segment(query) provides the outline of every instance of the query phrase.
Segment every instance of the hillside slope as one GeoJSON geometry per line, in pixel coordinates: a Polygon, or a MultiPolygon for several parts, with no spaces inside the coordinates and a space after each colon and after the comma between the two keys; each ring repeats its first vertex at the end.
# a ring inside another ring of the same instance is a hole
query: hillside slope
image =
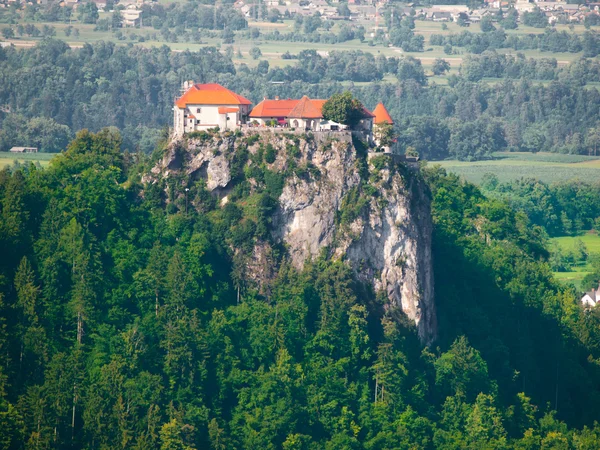
{"type": "Polygon", "coordinates": [[[575,291],[554,282],[548,263],[545,236],[525,215],[436,166],[415,171],[380,154],[368,155],[360,141],[343,135],[198,134],[186,142],[162,142],[151,160],[135,162],[121,151],[121,137],[111,129],[95,134],[84,131],[44,171],[32,166],[0,171],[0,376],[0,448],[265,449],[356,449],[401,448],[596,449],[600,440],[599,409],[600,312],[579,308],[575,291]],[[435,273],[435,309],[432,300],[430,265],[435,273]],[[435,346],[422,345],[436,333],[435,346]]]}

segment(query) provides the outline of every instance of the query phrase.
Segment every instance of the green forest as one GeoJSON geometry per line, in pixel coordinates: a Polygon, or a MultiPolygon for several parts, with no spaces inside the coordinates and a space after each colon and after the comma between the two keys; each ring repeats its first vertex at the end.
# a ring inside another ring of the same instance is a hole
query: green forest
{"type": "MultiPolygon", "coordinates": [[[[171,106],[180,92],[182,80],[220,83],[257,103],[265,97],[300,98],[304,95],[314,98],[326,98],[347,89],[370,109],[383,99],[397,126],[398,150],[403,153],[409,146],[427,160],[457,159],[474,160],[491,158],[493,153],[501,150],[534,152],[545,151],[573,154],[597,154],[600,143],[600,92],[591,84],[600,82],[600,66],[597,61],[583,58],[561,67],[555,59],[527,59],[524,55],[504,56],[489,50],[465,57],[459,75],[449,75],[449,85],[437,85],[429,79],[420,60],[410,57],[388,57],[361,51],[332,51],[325,57],[311,49],[288,55],[290,65],[272,68],[265,59],[252,68],[244,64],[234,66],[229,52],[207,47],[195,52],[172,52],[167,46],[148,48],[130,45],[118,46],[111,42],[85,43],[81,49],[72,49],[62,41],[46,38],[31,49],[0,48],[0,151],[7,151],[13,146],[34,146],[45,152],[57,152],[65,148],[78,130],[87,129],[96,132],[105,127],[117,127],[122,135],[124,149],[150,154],[163,129],[172,119],[171,106]],[[498,82],[486,83],[489,76],[498,82]]],[[[564,33],[550,32],[542,36],[549,42],[564,42],[564,33]]],[[[447,64],[439,59],[436,70],[447,71],[447,64]]]]}
{"type": "MultiPolygon", "coordinates": [[[[124,152],[124,138],[113,129],[83,131],[44,170],[31,165],[4,169],[0,174],[0,356],[0,447],[8,449],[231,449],[597,449],[600,438],[600,313],[579,308],[575,289],[559,285],[552,276],[543,224],[531,220],[527,213],[437,167],[426,167],[410,176],[422,177],[432,201],[434,270],[439,338],[428,348],[420,343],[414,326],[379,293],[359,282],[345,263],[322,253],[299,271],[286,261],[285,248],[280,248],[278,272],[266,290],[259,291],[241,277],[233,248],[250,252],[257,239],[269,239],[272,217],[285,175],[267,171],[262,154],[250,157],[243,145],[234,156],[234,189],[226,206],[219,206],[201,178],[189,185],[189,192],[178,192],[177,178],[146,185],[141,179],[164,154],[168,140],[164,133],[152,156],[124,152]]],[[[36,57],[53,57],[47,51],[36,57]]]]}
{"type": "Polygon", "coordinates": [[[496,175],[490,173],[485,176],[481,184],[482,189],[489,195],[507,201],[514,209],[525,212],[531,222],[541,227],[552,237],[576,235],[582,231],[600,228],[600,183],[583,180],[573,180],[568,182],[550,183],[531,178],[522,178],[510,183],[500,183],[496,175]]]}

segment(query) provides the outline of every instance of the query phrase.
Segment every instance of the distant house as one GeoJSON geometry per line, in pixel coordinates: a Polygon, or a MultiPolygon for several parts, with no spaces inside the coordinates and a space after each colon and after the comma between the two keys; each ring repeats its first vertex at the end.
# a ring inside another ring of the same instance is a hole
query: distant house
{"type": "Polygon", "coordinates": [[[581,299],[581,304],[582,302],[583,306],[593,307],[597,306],[595,305],[600,302],[600,285],[597,290],[593,288],[590,292],[586,292],[581,299]]]}
{"type": "Polygon", "coordinates": [[[450,12],[434,11],[431,15],[431,19],[435,22],[448,22],[452,20],[452,16],[450,12]]]}
{"type": "Polygon", "coordinates": [[[132,4],[125,9],[121,11],[122,19],[122,23],[124,27],[137,27],[141,25],[141,19],[142,11],[138,9],[132,4]]]}
{"type": "Polygon", "coordinates": [[[100,11],[104,11],[104,10],[106,7],[106,0],[92,0],[92,3],[94,3],[98,9],[100,11]]]}
{"type": "Polygon", "coordinates": [[[136,6],[140,9],[144,2],[143,0],[119,0],[119,5],[124,6],[127,8],[128,8],[131,6],[135,7],[136,6]]]}
{"type": "Polygon", "coordinates": [[[469,10],[468,6],[462,5],[434,5],[428,8],[423,8],[417,11],[417,15],[422,16],[427,20],[432,20],[440,22],[452,20],[456,21],[461,13],[468,14],[469,10]]]}
{"type": "Polygon", "coordinates": [[[434,5],[428,10],[431,12],[445,12],[450,13],[453,20],[457,20],[461,13],[468,14],[469,10],[468,6],[462,5],[434,5]]]}
{"type": "Polygon", "coordinates": [[[174,129],[175,135],[180,136],[186,133],[205,130],[218,127],[222,129],[237,129],[244,123],[250,109],[251,101],[218,84],[195,84],[191,82],[184,82],[184,94],[176,101],[173,109],[174,113],[174,129]]]}
{"type": "Polygon", "coordinates": [[[319,10],[319,13],[323,16],[327,18],[331,18],[335,16],[337,16],[337,9],[332,7],[324,7],[319,10]]]}
{"type": "Polygon", "coordinates": [[[536,6],[535,4],[529,2],[529,0],[517,0],[514,5],[514,7],[519,13],[524,12],[530,12],[534,10],[536,6]]]}
{"type": "Polygon", "coordinates": [[[361,4],[356,4],[349,8],[351,12],[354,17],[361,17],[370,20],[375,19],[377,12],[377,7],[373,6],[361,4]]]}
{"type": "Polygon", "coordinates": [[[14,146],[16,147],[12,147],[9,151],[13,153],[37,153],[38,151],[38,149],[34,147],[18,147],[14,146]]]}

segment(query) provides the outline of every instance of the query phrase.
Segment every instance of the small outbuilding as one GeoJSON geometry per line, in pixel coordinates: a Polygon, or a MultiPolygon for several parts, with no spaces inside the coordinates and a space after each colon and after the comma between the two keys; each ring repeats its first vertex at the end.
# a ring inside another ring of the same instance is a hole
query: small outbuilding
{"type": "Polygon", "coordinates": [[[18,147],[14,146],[16,147],[12,147],[9,151],[13,153],[37,153],[38,151],[38,149],[34,147],[18,147]]]}

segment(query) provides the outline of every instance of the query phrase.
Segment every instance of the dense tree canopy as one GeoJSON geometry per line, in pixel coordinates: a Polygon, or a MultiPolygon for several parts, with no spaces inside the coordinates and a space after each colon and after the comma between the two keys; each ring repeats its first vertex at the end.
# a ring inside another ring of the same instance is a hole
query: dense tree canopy
{"type": "Polygon", "coordinates": [[[96,132],[107,125],[121,129],[125,149],[150,153],[163,128],[171,124],[173,99],[180,93],[181,81],[191,79],[200,82],[219,82],[258,103],[263,97],[298,98],[307,95],[312,98],[324,98],[348,90],[369,109],[382,100],[397,123],[404,122],[412,125],[398,128],[400,150],[421,147],[418,152],[426,159],[443,159],[453,155],[464,159],[487,158],[493,150],[547,151],[586,154],[597,150],[598,142],[595,138],[600,97],[596,89],[585,87],[586,83],[600,81],[600,63],[583,58],[561,68],[552,58],[536,60],[490,52],[464,58],[460,77],[450,76],[450,86],[432,85],[426,88],[427,74],[419,60],[384,56],[361,52],[331,52],[326,58],[313,50],[304,50],[293,56],[293,65],[272,68],[263,60],[253,70],[244,65],[235,68],[229,57],[213,48],[205,48],[197,52],[172,53],[167,47],[147,49],[101,42],[74,50],[58,40],[47,40],[30,49],[0,48],[0,103],[4,105],[0,115],[0,149],[5,151],[13,145],[39,146],[45,151],[55,151],[63,147],[76,131],[86,128],[96,132]],[[360,86],[341,85],[342,81],[379,81],[386,73],[399,78],[397,83],[383,82],[360,86]],[[482,130],[485,134],[466,145],[458,144],[458,136],[470,136],[474,130],[482,130]],[[427,147],[416,140],[416,136],[425,136],[423,126],[427,128],[426,140],[435,141],[435,147],[427,147]],[[491,85],[479,81],[489,77],[503,79],[491,85]],[[536,83],[531,79],[552,81],[546,84],[536,83]]]}
{"type": "Polygon", "coordinates": [[[149,161],[136,163],[121,152],[122,139],[113,129],[94,134],[84,131],[43,171],[32,166],[0,172],[0,430],[3,449],[67,447],[163,449],[224,448],[549,448],[558,441],[565,448],[594,448],[598,441],[598,398],[599,316],[579,310],[574,293],[551,280],[543,234],[527,217],[500,200],[487,198],[475,187],[434,167],[422,172],[431,192],[434,224],[434,270],[440,335],[434,348],[422,348],[414,329],[398,310],[381,308],[386,299],[360,285],[343,262],[322,255],[299,272],[286,262],[284,249],[272,256],[278,263],[268,290],[259,290],[243,273],[244,262],[257,242],[270,241],[270,221],[285,175],[267,170],[266,151],[251,156],[242,144],[231,160],[234,189],[223,207],[206,191],[204,179],[193,181],[179,175],[144,186],[140,177],[162,154],[164,143],[149,161]]]}
{"type": "Polygon", "coordinates": [[[364,113],[364,108],[361,102],[353,97],[349,90],[341,94],[335,94],[330,97],[327,102],[323,105],[322,112],[324,118],[339,123],[351,126],[355,126],[363,117],[364,113]]]}

